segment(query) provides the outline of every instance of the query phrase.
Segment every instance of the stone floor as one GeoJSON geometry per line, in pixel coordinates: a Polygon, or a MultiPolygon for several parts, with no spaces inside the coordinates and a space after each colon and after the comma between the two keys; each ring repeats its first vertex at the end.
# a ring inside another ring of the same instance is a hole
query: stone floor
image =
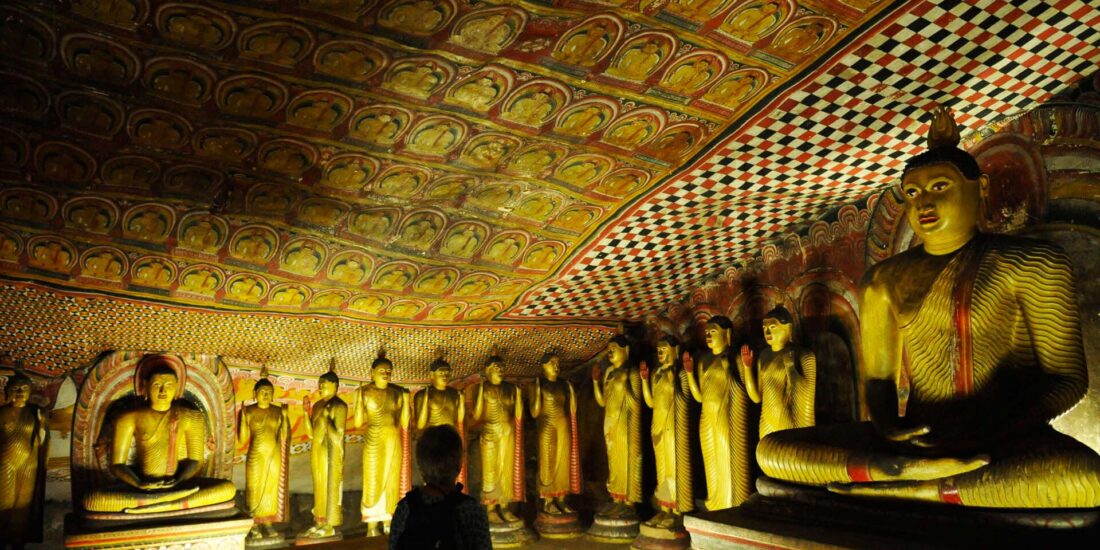
{"type": "MultiPolygon", "coordinates": [[[[581,537],[567,540],[542,539],[524,548],[547,550],[624,550],[629,548],[629,544],[616,545],[594,542],[581,537]]],[[[307,546],[308,550],[383,550],[387,548],[386,538],[374,538],[370,539],[356,538],[332,543],[307,546]]]]}

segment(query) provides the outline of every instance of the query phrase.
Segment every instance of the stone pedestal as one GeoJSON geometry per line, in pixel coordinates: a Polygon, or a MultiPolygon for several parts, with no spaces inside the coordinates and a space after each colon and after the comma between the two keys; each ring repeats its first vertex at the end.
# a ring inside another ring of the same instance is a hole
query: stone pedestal
{"type": "Polygon", "coordinates": [[[686,529],[690,532],[692,547],[706,550],[722,548],[892,548],[901,550],[939,548],[1002,548],[1033,547],[1050,548],[1091,547],[1100,535],[1100,510],[993,510],[927,503],[865,499],[835,495],[821,489],[793,486],[764,478],[757,483],[759,492],[738,508],[689,514],[684,521],[686,529]]]}
{"type": "Polygon", "coordinates": [[[654,527],[641,523],[639,534],[630,547],[643,550],[658,550],[687,549],[691,547],[691,538],[683,525],[666,528],[654,527]]]}
{"type": "Polygon", "coordinates": [[[305,546],[321,544],[340,541],[344,539],[343,533],[337,532],[335,535],[327,537],[307,537],[299,535],[294,541],[294,546],[305,546]]]}
{"type": "Polygon", "coordinates": [[[261,539],[246,538],[246,549],[251,550],[286,547],[290,545],[285,536],[280,533],[276,536],[272,537],[265,537],[261,539]]]}
{"type": "Polygon", "coordinates": [[[535,528],[542,537],[554,539],[569,539],[578,537],[582,535],[584,531],[576,513],[548,514],[543,512],[539,512],[535,524],[535,528]]]}
{"type": "Polygon", "coordinates": [[[636,538],[639,533],[639,520],[631,505],[629,512],[621,513],[609,513],[610,508],[596,514],[592,525],[586,533],[586,537],[594,541],[617,544],[629,542],[636,538]]]}
{"type": "Polygon", "coordinates": [[[71,514],[66,519],[64,543],[67,549],[86,550],[102,549],[123,550],[159,550],[165,548],[187,548],[195,550],[245,550],[245,537],[254,523],[251,517],[240,517],[202,522],[168,521],[159,526],[134,526],[118,529],[87,530],[81,526],[77,517],[71,514]]]}
{"type": "Polygon", "coordinates": [[[525,546],[537,540],[539,535],[533,530],[527,527],[522,519],[514,521],[490,522],[490,534],[494,548],[513,548],[525,546]]]}

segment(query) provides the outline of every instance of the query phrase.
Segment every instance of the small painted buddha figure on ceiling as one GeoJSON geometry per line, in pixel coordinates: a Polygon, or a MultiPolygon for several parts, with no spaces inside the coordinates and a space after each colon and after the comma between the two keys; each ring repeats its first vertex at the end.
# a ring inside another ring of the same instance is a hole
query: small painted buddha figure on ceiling
{"type": "Polygon", "coordinates": [[[756,456],[766,475],[798,484],[823,486],[837,493],[999,508],[1086,508],[1100,506],[1100,456],[1087,446],[1054,430],[1048,423],[1083,398],[1088,383],[1071,262],[1059,246],[1014,236],[983,234],[979,229],[981,202],[991,182],[971,155],[957,147],[960,134],[949,110],[934,110],[928,150],[910,160],[901,178],[909,224],[924,243],[871,267],[861,286],[862,366],[871,422],[804,428],[773,433],[762,440],[756,456]]]}

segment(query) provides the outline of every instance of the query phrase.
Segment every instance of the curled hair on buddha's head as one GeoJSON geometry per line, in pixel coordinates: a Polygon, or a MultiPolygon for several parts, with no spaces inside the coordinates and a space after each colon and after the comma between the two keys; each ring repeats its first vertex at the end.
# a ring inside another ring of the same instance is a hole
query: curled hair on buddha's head
{"type": "Polygon", "coordinates": [[[615,344],[620,347],[625,348],[630,347],[630,342],[624,334],[618,334],[610,339],[609,344],[615,344]]]}
{"type": "Polygon", "coordinates": [[[259,379],[253,386],[253,391],[254,395],[258,393],[261,389],[267,388],[273,390],[274,390],[274,386],[272,382],[268,378],[264,377],[259,379]]]}
{"type": "Polygon", "coordinates": [[[391,367],[393,366],[392,361],[387,358],[385,348],[379,350],[377,357],[373,361],[371,365],[372,370],[382,365],[387,365],[391,367]]]}
{"type": "Polygon", "coordinates": [[[553,351],[549,351],[544,353],[541,357],[539,361],[539,365],[544,365],[549,362],[553,359],[558,357],[558,354],[553,351]]]}
{"type": "Polygon", "coordinates": [[[22,370],[16,370],[13,374],[8,377],[5,388],[13,387],[17,385],[28,385],[33,387],[33,380],[25,374],[22,370]]]}
{"type": "Polygon", "coordinates": [[[675,336],[671,334],[666,334],[658,339],[658,344],[665,343],[673,348],[680,348],[681,344],[680,340],[675,336]]]}
{"type": "Polygon", "coordinates": [[[425,483],[444,487],[454,484],[461,469],[463,449],[461,436],[455,428],[449,425],[439,425],[428,428],[421,434],[416,446],[416,455],[418,467],[425,483]]]}
{"type": "Polygon", "coordinates": [[[952,165],[966,178],[970,180],[977,180],[982,174],[980,167],[972,155],[958,147],[961,140],[960,129],[950,109],[942,106],[936,106],[931,110],[933,119],[929,126],[928,143],[928,150],[915,156],[908,161],[902,175],[903,179],[911,170],[935,164],[944,163],[952,165]]]}
{"type": "Polygon", "coordinates": [[[714,315],[708,319],[706,324],[713,324],[723,329],[728,330],[732,330],[733,326],[732,321],[727,317],[723,315],[714,315]]]}
{"type": "Polygon", "coordinates": [[[433,361],[430,365],[429,370],[432,372],[442,369],[452,369],[451,365],[444,359],[441,356],[433,361]]]}
{"type": "Polygon", "coordinates": [[[781,305],[774,308],[764,315],[763,319],[774,319],[783,324],[792,325],[793,323],[793,318],[791,314],[784,306],[781,305]]]}

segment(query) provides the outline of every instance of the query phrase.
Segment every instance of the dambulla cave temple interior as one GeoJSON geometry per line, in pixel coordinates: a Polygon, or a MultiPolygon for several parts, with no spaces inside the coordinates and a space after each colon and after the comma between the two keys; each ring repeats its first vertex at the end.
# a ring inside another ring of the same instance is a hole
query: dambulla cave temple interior
{"type": "Polygon", "coordinates": [[[142,549],[347,548],[1087,548],[1100,534],[1100,4],[1087,0],[7,0],[0,10],[0,548],[142,549]]]}

